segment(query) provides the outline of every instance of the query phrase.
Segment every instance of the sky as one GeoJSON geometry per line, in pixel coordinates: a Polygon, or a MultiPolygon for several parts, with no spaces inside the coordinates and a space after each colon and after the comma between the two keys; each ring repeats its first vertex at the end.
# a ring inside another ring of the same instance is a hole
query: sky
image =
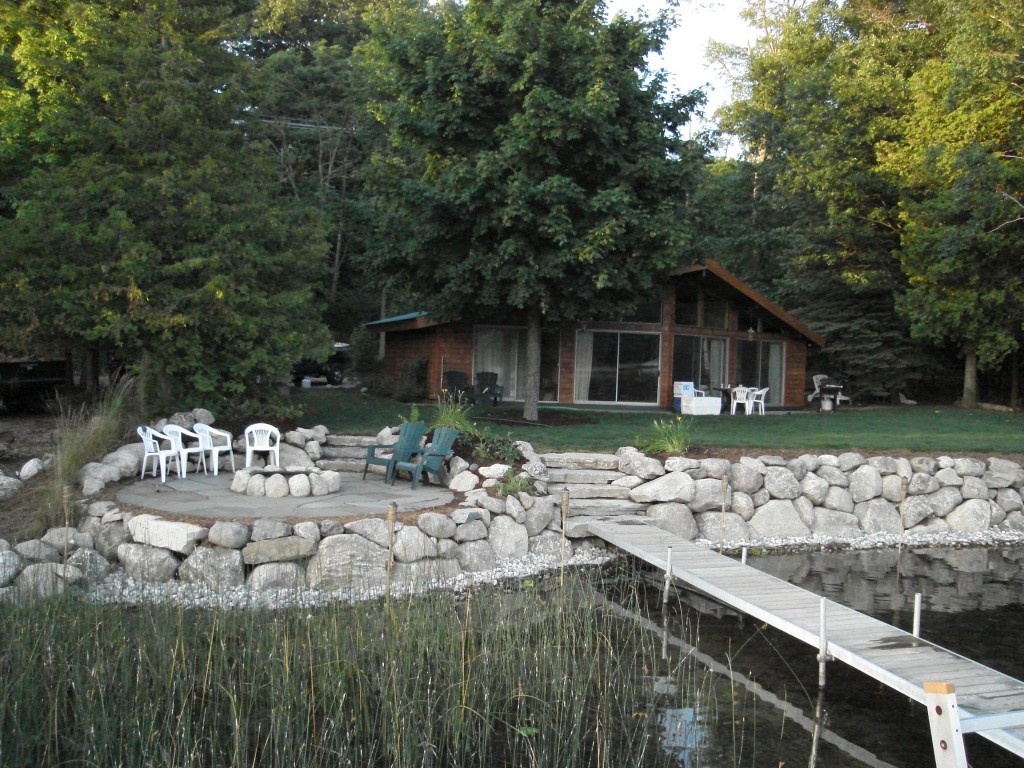
{"type": "MultiPolygon", "coordinates": [[[[680,23],[673,31],[662,56],[652,61],[653,67],[665,69],[670,75],[670,81],[677,90],[684,92],[709,84],[707,112],[709,116],[729,100],[730,86],[705,60],[705,51],[710,40],[737,45],[752,43],[755,37],[753,30],[740,18],[739,13],[746,5],[746,0],[682,0],[676,13],[680,23]]],[[[651,17],[667,5],[663,0],[608,0],[609,17],[620,11],[628,15],[634,15],[643,8],[651,17]]]]}

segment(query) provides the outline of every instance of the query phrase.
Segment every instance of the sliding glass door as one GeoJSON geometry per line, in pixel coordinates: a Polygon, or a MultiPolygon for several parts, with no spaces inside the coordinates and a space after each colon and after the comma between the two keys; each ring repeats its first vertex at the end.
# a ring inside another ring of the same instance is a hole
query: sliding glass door
{"type": "MultiPolygon", "coordinates": [[[[490,326],[475,326],[474,331],[474,375],[479,372],[493,372],[498,374],[498,382],[503,388],[503,398],[511,400],[522,399],[525,385],[526,332],[524,328],[490,326]]],[[[541,335],[541,372],[540,401],[558,401],[558,371],[559,337],[558,331],[544,329],[541,335]]]]}
{"type": "Polygon", "coordinates": [[[770,405],[782,405],[784,375],[783,366],[783,343],[768,341],[739,341],[737,357],[737,373],[738,383],[759,388],[768,387],[769,391],[765,402],[770,405]]]}
{"type": "Polygon", "coordinates": [[[715,388],[726,385],[727,345],[726,339],[713,337],[690,335],[675,335],[673,342],[673,360],[672,365],[673,381],[693,381],[696,387],[709,395],[716,395],[715,388]]]}
{"type": "Polygon", "coordinates": [[[576,349],[574,398],[576,402],[596,402],[654,404],[658,402],[660,374],[660,338],[659,334],[579,331],[577,335],[576,349]]]}

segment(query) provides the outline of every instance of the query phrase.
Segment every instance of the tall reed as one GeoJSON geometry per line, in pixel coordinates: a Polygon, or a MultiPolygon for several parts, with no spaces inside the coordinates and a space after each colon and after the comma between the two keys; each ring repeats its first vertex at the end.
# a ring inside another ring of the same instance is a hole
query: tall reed
{"type": "Polygon", "coordinates": [[[40,510],[42,526],[65,524],[68,488],[78,482],[79,471],[88,463],[101,460],[104,455],[124,443],[129,437],[129,429],[135,414],[136,404],[134,399],[135,379],[125,375],[106,388],[97,400],[74,406],[69,400],[59,397],[56,430],[57,435],[52,463],[42,482],[34,484],[29,488],[32,500],[40,510]]]}
{"type": "Polygon", "coordinates": [[[202,611],[168,607],[127,608],[91,605],[67,599],[31,606],[0,606],[0,764],[5,766],[118,765],[312,767],[321,766],[460,766],[592,766],[596,768],[674,764],[659,744],[659,728],[650,673],[659,665],[657,641],[595,603],[583,581],[571,578],[563,589],[553,583],[518,592],[491,591],[462,598],[440,592],[396,602],[275,611],[202,611]]]}

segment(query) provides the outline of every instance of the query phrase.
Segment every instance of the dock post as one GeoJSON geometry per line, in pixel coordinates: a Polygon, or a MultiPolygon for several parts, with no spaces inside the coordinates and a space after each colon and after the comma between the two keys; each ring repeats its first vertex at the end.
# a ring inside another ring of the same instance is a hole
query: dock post
{"type": "Polygon", "coordinates": [[[672,574],[672,547],[667,548],[666,566],[663,597],[663,606],[667,606],[669,598],[669,591],[671,586],[672,574]]]}
{"type": "Polygon", "coordinates": [[[913,618],[912,635],[916,638],[920,638],[920,631],[921,611],[922,597],[921,593],[915,593],[913,618]]]}
{"type": "Polygon", "coordinates": [[[821,598],[820,605],[819,640],[819,650],[817,658],[819,663],[818,685],[820,689],[824,689],[826,682],[826,664],[829,659],[827,650],[828,646],[826,631],[826,606],[827,602],[825,598],[821,598]]]}
{"type": "Polygon", "coordinates": [[[747,563],[748,548],[744,545],[741,552],[741,564],[746,565],[747,563]]]}
{"type": "Polygon", "coordinates": [[[936,768],[968,768],[968,764],[955,693],[955,685],[950,682],[925,682],[923,686],[925,694],[925,704],[927,708],[936,768]]]}

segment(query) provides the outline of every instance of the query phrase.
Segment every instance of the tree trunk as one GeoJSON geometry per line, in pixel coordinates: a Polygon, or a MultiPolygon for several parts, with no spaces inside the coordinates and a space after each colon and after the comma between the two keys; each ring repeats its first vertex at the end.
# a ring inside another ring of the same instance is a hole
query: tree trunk
{"type": "Polygon", "coordinates": [[[527,421],[539,421],[538,407],[540,386],[541,341],[541,310],[539,305],[529,309],[527,317],[526,352],[526,369],[523,418],[527,421]]]}
{"type": "Polygon", "coordinates": [[[964,382],[961,406],[967,408],[974,408],[978,406],[977,366],[977,355],[976,348],[970,347],[964,351],[964,382]]]}
{"type": "Polygon", "coordinates": [[[1019,368],[1019,353],[1015,350],[1010,357],[1010,381],[1009,404],[1014,409],[1018,408],[1020,403],[1019,390],[1020,383],[1019,368]]]}

